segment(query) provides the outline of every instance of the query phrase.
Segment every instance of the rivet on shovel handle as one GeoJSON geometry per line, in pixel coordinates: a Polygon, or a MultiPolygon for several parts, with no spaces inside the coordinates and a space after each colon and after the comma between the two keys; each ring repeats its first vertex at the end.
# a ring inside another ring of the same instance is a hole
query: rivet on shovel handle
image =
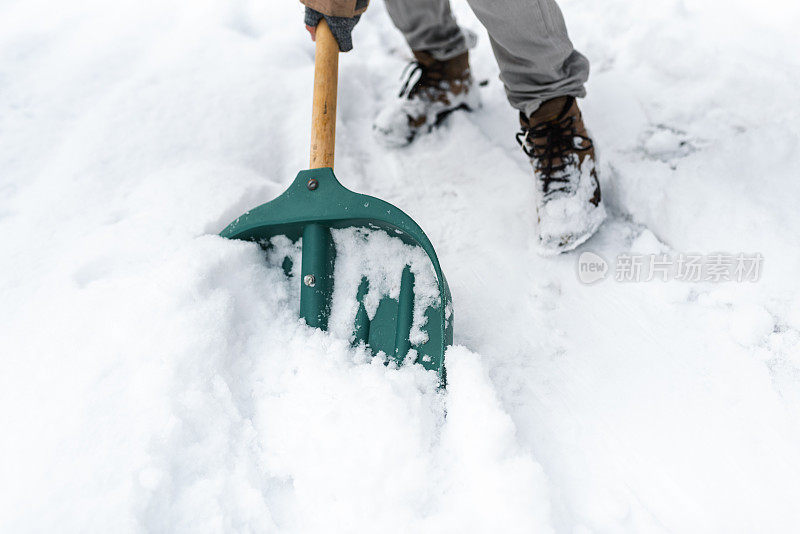
{"type": "Polygon", "coordinates": [[[319,184],[317,179],[312,178],[308,180],[307,184],[307,188],[312,191],[316,190],[319,184]]]}
{"type": "Polygon", "coordinates": [[[333,286],[332,278],[335,249],[331,236],[330,229],[325,225],[317,223],[311,223],[304,226],[302,236],[301,274],[303,273],[302,284],[300,288],[300,315],[309,326],[323,329],[327,329],[327,322],[330,311],[330,304],[333,286]]]}

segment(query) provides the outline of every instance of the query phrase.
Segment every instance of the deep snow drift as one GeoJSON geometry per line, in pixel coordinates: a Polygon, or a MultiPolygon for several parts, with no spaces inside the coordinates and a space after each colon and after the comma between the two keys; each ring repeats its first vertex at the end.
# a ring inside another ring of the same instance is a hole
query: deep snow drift
{"type": "Polygon", "coordinates": [[[800,529],[800,303],[797,272],[800,262],[800,119],[797,102],[800,73],[797,3],[771,0],[755,9],[744,1],[651,2],[562,0],[573,41],[594,63],[583,111],[600,152],[600,172],[611,216],[597,236],[574,253],[544,260],[534,253],[531,171],[514,139],[516,113],[507,105],[485,33],[463,2],[453,2],[458,19],[481,36],[472,61],[478,77],[487,80],[480,112],[453,115],[440,130],[403,150],[382,149],[371,140],[370,122],[394,93],[408,53],[377,0],[355,30],[355,52],[342,57],[336,174],[347,187],[394,202],[421,224],[434,243],[454,294],[456,346],[447,354],[448,390],[437,392],[433,376],[417,367],[387,368],[341,338],[310,330],[295,318],[294,289],[253,245],[215,237],[234,216],[281,193],[307,161],[313,55],[296,2],[246,0],[73,2],[14,1],[0,5],[0,483],[0,532],[786,532],[800,529]],[[612,261],[620,254],[761,253],[765,263],[758,283],[578,281],[575,264],[585,250],[612,261]]]}

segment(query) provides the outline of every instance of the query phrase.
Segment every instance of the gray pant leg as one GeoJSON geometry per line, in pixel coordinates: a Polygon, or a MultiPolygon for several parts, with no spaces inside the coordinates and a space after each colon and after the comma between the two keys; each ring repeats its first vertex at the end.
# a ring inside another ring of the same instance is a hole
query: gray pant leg
{"type": "Polygon", "coordinates": [[[388,14],[397,28],[402,32],[412,51],[427,51],[438,60],[447,60],[459,55],[467,50],[467,43],[451,12],[449,0],[386,0],[385,3],[388,14]]]}
{"type": "Polygon", "coordinates": [[[541,103],[552,98],[569,95],[577,97],[585,96],[584,84],[589,76],[589,63],[587,58],[574,49],[568,35],[562,13],[554,0],[468,0],[470,6],[489,33],[492,46],[511,105],[529,115],[538,108],[541,103]]]}
{"type": "MultiPolygon", "coordinates": [[[[567,32],[562,13],[554,0],[467,0],[477,17],[487,29],[510,104],[530,116],[541,103],[552,98],[569,95],[579,97],[585,96],[584,84],[589,76],[589,63],[587,58],[574,49],[567,32]]],[[[429,50],[438,59],[448,59],[467,49],[450,10],[448,0],[386,0],[387,10],[395,24],[404,34],[413,50],[429,50]]]]}

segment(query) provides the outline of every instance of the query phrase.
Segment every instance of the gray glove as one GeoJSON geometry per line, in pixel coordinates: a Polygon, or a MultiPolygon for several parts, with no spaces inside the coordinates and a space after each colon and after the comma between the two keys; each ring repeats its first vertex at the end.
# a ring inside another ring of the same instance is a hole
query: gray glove
{"type": "Polygon", "coordinates": [[[360,14],[353,17],[336,17],[324,15],[321,13],[310,8],[306,7],[305,16],[305,25],[312,27],[316,27],[321,19],[324,17],[330,28],[332,33],[338,44],[341,52],[347,52],[353,49],[351,33],[360,18],[360,14]]]}

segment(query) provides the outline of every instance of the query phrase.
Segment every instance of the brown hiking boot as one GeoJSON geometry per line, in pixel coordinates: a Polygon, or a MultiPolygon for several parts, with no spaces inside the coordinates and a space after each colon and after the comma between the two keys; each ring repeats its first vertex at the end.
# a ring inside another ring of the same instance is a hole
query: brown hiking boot
{"type": "Polygon", "coordinates": [[[404,71],[405,82],[397,99],[379,113],[373,124],[373,130],[377,139],[386,146],[398,147],[408,145],[419,132],[428,132],[443,121],[448,114],[458,109],[473,110],[481,104],[470,72],[468,52],[445,61],[436,60],[432,55],[426,52],[414,52],[415,59],[404,71]]]}
{"type": "Polygon", "coordinates": [[[574,249],[594,234],[606,216],[595,166],[595,153],[592,141],[584,125],[581,113],[573,96],[552,99],[543,103],[529,118],[520,112],[521,131],[517,135],[517,139],[531,160],[536,180],[535,194],[539,227],[539,251],[545,255],[551,255],[574,249]]]}

